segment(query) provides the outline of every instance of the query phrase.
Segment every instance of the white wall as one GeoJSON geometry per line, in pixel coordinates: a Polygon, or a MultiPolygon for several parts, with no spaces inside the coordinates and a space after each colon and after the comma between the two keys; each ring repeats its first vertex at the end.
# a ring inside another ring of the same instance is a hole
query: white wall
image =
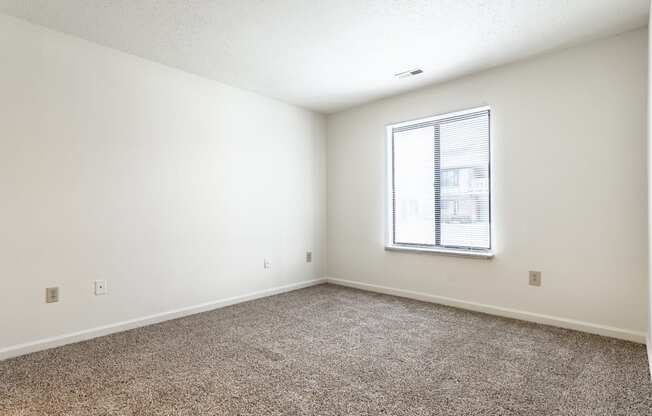
{"type": "Polygon", "coordinates": [[[643,340],[647,327],[646,264],[647,260],[646,203],[646,124],[647,30],[641,29],[608,39],[513,64],[404,95],[376,102],[327,117],[328,143],[328,276],[549,316],[631,332],[622,336],[643,340]],[[486,260],[384,251],[385,124],[482,105],[492,107],[495,259],[486,260]],[[542,288],[528,287],[528,270],[542,270],[542,288]]]}
{"type": "Polygon", "coordinates": [[[643,30],[519,63],[339,113],[328,118],[328,194],[326,198],[326,148],[323,117],[304,110],[0,15],[0,336],[0,349],[198,304],[317,278],[323,275],[582,321],[642,333],[647,332],[645,131],[647,33],[643,30]],[[493,108],[495,259],[483,260],[384,251],[384,124],[486,104],[493,108]],[[527,287],[527,273],[531,269],[543,270],[543,287],[527,287]],[[44,304],[44,287],[60,286],[61,302],[44,304]],[[94,279],[108,279],[110,295],[93,297],[94,279]],[[328,266],[326,271],[326,199],[328,203],[328,266]],[[272,270],[262,270],[262,258],[272,258],[272,270]],[[307,249],[314,251],[314,263],[304,263],[307,249]]]}
{"type": "Polygon", "coordinates": [[[323,117],[298,108],[0,15],[0,250],[0,350],[20,344],[193,305],[321,277],[325,266],[325,145],[323,117]],[[60,286],[60,303],[44,304],[45,287],[60,286]],[[109,296],[93,296],[93,280],[108,279],[109,296]],[[314,262],[305,263],[305,250],[314,250],[314,262]],[[272,259],[272,269],[263,270],[263,257],[272,259]]]}

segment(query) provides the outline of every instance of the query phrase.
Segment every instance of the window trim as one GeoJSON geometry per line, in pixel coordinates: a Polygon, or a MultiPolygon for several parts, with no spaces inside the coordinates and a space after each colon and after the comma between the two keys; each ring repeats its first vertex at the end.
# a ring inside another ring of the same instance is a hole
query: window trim
{"type": "Polygon", "coordinates": [[[420,253],[436,254],[460,257],[465,257],[483,259],[492,259],[495,254],[490,250],[479,250],[457,249],[435,248],[423,246],[416,246],[418,245],[411,246],[399,244],[390,244],[385,246],[385,250],[388,251],[407,252],[420,253]]]}
{"type": "Polygon", "coordinates": [[[385,124],[386,137],[385,142],[385,229],[385,251],[397,251],[448,255],[475,258],[490,259],[494,257],[494,251],[495,243],[494,239],[493,202],[492,194],[494,189],[493,178],[492,140],[493,136],[492,125],[492,111],[490,106],[486,105],[450,112],[394,123],[385,124]],[[394,237],[395,227],[393,215],[393,155],[393,129],[419,123],[428,123],[453,117],[462,116],[483,111],[489,111],[489,164],[488,168],[489,184],[489,227],[490,240],[488,249],[459,248],[449,247],[436,247],[414,244],[394,244],[394,237]]]}

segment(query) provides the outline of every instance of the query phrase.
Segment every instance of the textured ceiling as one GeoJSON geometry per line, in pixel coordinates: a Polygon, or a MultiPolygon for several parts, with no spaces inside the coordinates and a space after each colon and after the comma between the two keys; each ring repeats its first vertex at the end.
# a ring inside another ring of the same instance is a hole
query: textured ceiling
{"type": "Polygon", "coordinates": [[[328,113],[553,49],[645,26],[649,0],[261,0],[0,0],[0,12],[15,16],[180,69],[318,111],[328,113]],[[417,77],[398,80],[392,74],[419,67],[425,72],[417,77]]]}

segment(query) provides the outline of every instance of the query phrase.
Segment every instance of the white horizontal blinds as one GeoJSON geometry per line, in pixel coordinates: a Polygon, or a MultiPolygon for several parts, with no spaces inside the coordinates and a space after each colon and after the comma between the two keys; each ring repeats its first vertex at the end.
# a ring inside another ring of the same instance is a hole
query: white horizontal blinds
{"type": "Polygon", "coordinates": [[[489,164],[489,111],[483,111],[478,113],[445,119],[439,121],[441,199],[440,203],[441,215],[441,246],[450,247],[485,249],[490,248],[489,164]]]}
{"type": "Polygon", "coordinates": [[[394,244],[429,245],[435,245],[435,202],[433,190],[434,154],[434,125],[394,132],[392,137],[393,157],[393,210],[394,244]]]}
{"type": "Polygon", "coordinates": [[[393,244],[477,250],[490,249],[489,117],[489,109],[475,112],[464,113],[441,118],[417,121],[413,123],[403,123],[392,128],[392,167],[392,218],[393,244]]]}

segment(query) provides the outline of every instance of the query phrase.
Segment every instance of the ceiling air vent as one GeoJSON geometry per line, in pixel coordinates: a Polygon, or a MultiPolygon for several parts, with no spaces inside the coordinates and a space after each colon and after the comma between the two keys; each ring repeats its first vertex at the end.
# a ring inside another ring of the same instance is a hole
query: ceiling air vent
{"type": "Polygon", "coordinates": [[[395,74],[395,77],[402,79],[414,76],[422,73],[424,72],[420,69],[415,69],[411,70],[405,71],[395,74]]]}

